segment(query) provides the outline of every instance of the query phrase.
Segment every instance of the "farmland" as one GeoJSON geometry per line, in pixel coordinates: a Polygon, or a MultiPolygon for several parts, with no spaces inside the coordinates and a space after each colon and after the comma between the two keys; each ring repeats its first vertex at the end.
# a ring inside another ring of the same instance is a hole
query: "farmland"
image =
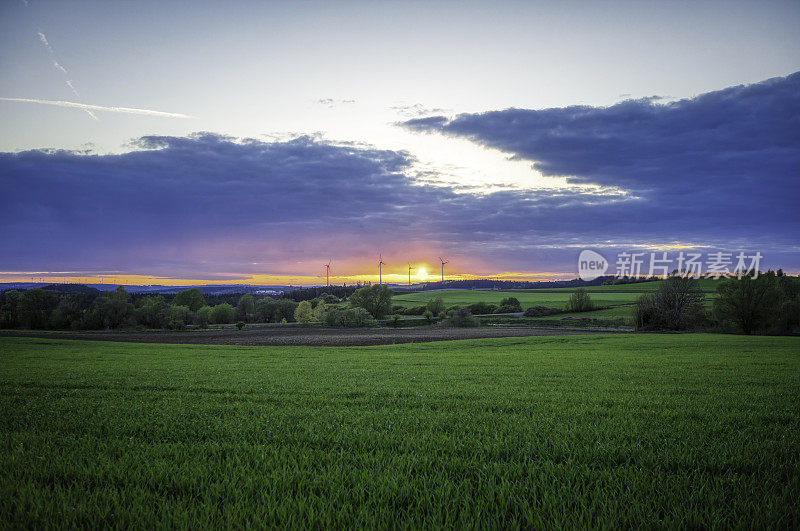
{"type": "MultiPolygon", "coordinates": [[[[396,294],[393,299],[393,304],[411,307],[425,304],[432,299],[441,297],[446,306],[457,305],[467,305],[478,302],[497,304],[503,299],[509,297],[514,297],[518,299],[523,308],[536,305],[563,308],[574,289],[563,292],[543,292],[516,290],[503,291],[457,290],[427,291],[396,294]]],[[[592,294],[592,300],[599,306],[611,306],[634,303],[639,294],[638,292],[625,292],[623,293],[612,293],[592,294]]]]}
{"type": "Polygon", "coordinates": [[[3,453],[0,459],[0,527],[126,526],[217,527],[257,526],[540,527],[798,527],[800,518],[796,502],[800,494],[800,338],[708,335],[616,335],[515,338],[345,348],[167,345],[0,338],[3,453]]]}

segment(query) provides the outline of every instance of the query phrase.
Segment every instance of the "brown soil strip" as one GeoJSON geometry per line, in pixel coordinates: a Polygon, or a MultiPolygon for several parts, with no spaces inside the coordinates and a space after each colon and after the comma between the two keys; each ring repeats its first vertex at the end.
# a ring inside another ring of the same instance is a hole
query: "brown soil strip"
{"type": "Polygon", "coordinates": [[[156,343],[259,346],[355,346],[488,338],[542,336],[607,333],[619,333],[614,330],[589,330],[503,327],[499,328],[426,328],[404,329],[343,329],[297,328],[256,329],[239,331],[223,330],[144,332],[48,332],[26,331],[1,331],[0,337],[26,337],[60,339],[156,343]]]}

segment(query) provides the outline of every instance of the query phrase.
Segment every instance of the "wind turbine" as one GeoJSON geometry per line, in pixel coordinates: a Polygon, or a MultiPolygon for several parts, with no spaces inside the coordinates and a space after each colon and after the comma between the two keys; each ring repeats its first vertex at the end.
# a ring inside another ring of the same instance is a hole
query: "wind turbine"
{"type": "Polygon", "coordinates": [[[382,261],[382,255],[379,255],[379,284],[382,284],[382,265],[386,264],[382,261]]]}
{"type": "Polygon", "coordinates": [[[415,268],[413,268],[411,263],[409,261],[408,266],[408,285],[410,288],[411,284],[411,271],[415,268]]]}
{"type": "Polygon", "coordinates": [[[444,281],[444,265],[450,261],[444,260],[440,257],[439,256],[439,260],[441,261],[441,278],[443,283],[444,281]]]}
{"type": "Polygon", "coordinates": [[[326,268],[326,286],[330,287],[329,286],[329,276],[331,260],[330,259],[328,263],[324,265],[326,268]]]}

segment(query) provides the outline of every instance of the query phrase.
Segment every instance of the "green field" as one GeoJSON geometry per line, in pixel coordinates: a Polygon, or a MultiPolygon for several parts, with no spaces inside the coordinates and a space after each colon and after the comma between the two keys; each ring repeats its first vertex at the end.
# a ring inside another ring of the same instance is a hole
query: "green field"
{"type": "MultiPolygon", "coordinates": [[[[591,286],[585,288],[587,291],[600,293],[605,292],[613,292],[626,291],[639,292],[652,291],[657,290],[662,281],[651,281],[645,282],[626,284],[591,286]]],[[[706,292],[715,292],[719,281],[715,279],[705,278],[697,279],[697,284],[699,289],[706,292]]],[[[548,288],[548,290],[565,291],[571,292],[575,290],[574,286],[567,288],[548,288]]]]}
{"type": "MultiPolygon", "coordinates": [[[[509,297],[516,297],[524,308],[538,305],[559,308],[563,308],[572,292],[556,293],[540,293],[529,291],[442,290],[440,291],[428,291],[398,294],[393,297],[393,304],[400,305],[407,307],[423,305],[429,300],[439,297],[443,299],[445,306],[460,305],[465,306],[477,302],[483,302],[498,304],[503,299],[509,297]]],[[[591,296],[597,306],[610,306],[633,303],[640,294],[636,292],[628,293],[604,293],[591,296]]]]}
{"type": "Polygon", "coordinates": [[[715,527],[798,528],[800,514],[800,338],[687,334],[536,337],[349,348],[213,347],[1,338],[2,456],[0,460],[0,528],[127,527],[469,527],[715,527]]]}

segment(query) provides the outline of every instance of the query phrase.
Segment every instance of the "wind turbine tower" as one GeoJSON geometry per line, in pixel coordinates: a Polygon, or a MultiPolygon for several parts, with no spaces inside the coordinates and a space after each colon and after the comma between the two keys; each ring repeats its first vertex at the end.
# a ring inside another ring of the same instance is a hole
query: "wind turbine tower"
{"type": "Polygon", "coordinates": [[[415,268],[413,268],[411,263],[409,261],[408,266],[408,285],[410,288],[411,284],[411,271],[415,268]]]}
{"type": "Polygon", "coordinates": [[[326,271],[326,286],[330,287],[329,286],[329,277],[331,260],[329,260],[329,261],[326,265],[325,263],[326,271]]]}
{"type": "Polygon", "coordinates": [[[382,261],[382,255],[379,255],[379,284],[382,284],[382,265],[386,264],[382,261]]]}
{"type": "Polygon", "coordinates": [[[444,260],[440,257],[439,258],[439,259],[441,263],[441,281],[444,282],[444,265],[450,261],[444,260]]]}

